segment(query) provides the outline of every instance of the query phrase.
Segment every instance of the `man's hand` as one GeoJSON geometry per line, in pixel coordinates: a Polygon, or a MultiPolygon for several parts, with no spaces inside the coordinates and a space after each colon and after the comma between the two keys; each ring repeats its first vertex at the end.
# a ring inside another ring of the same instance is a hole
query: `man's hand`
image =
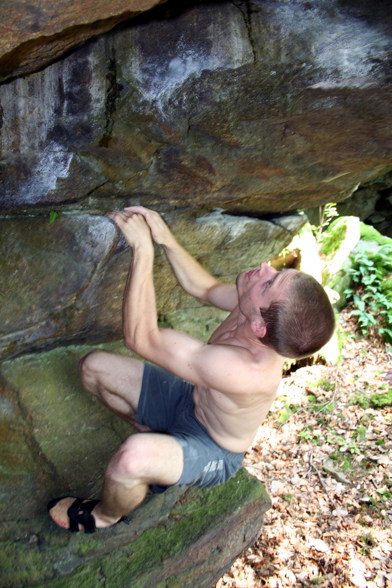
{"type": "Polygon", "coordinates": [[[137,248],[141,248],[152,247],[151,233],[143,215],[130,211],[130,209],[124,209],[123,211],[108,213],[107,217],[111,218],[121,231],[129,245],[134,249],[137,248]]]}
{"type": "Polygon", "coordinates": [[[132,206],[124,209],[124,213],[136,213],[143,216],[151,232],[152,237],[155,242],[163,246],[171,246],[175,241],[175,239],[169,228],[163,220],[159,213],[142,206],[132,206]]]}

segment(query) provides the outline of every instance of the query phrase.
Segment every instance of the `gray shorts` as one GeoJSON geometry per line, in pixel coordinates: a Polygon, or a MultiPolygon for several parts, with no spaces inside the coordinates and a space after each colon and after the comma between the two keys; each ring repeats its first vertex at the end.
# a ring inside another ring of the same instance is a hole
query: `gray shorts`
{"type": "MultiPolygon", "coordinates": [[[[244,454],[231,452],[221,447],[211,438],[206,429],[196,418],[194,412],[193,391],[194,385],[157,366],[146,363],[144,369],[141,393],[136,418],[137,423],[147,426],[155,432],[169,434],[177,439],[182,447],[184,459],[184,466],[182,474],[176,485],[183,485],[203,487],[208,487],[221,484],[232,478],[242,465],[244,454]]],[[[152,489],[157,492],[163,491],[167,488],[153,485],[152,489]]]]}

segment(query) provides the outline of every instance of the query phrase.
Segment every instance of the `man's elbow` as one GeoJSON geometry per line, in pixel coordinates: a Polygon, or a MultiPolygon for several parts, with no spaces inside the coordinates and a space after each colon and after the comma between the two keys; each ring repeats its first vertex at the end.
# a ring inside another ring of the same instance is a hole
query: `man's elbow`
{"type": "Polygon", "coordinates": [[[195,298],[198,302],[204,306],[210,306],[212,305],[207,296],[196,296],[195,298]]]}
{"type": "Polygon", "coordinates": [[[126,348],[136,353],[138,353],[137,349],[137,345],[135,339],[124,334],[124,337],[123,337],[126,348]]]}
{"type": "Polygon", "coordinates": [[[138,333],[130,335],[124,332],[124,342],[126,347],[133,352],[147,360],[151,359],[156,342],[156,338],[150,333],[144,333],[146,332],[138,334],[138,333]]]}
{"type": "Polygon", "coordinates": [[[197,298],[203,305],[210,306],[215,306],[215,302],[214,300],[215,296],[216,288],[221,285],[219,281],[215,280],[213,284],[206,288],[204,292],[200,294],[201,295],[197,298]]]}

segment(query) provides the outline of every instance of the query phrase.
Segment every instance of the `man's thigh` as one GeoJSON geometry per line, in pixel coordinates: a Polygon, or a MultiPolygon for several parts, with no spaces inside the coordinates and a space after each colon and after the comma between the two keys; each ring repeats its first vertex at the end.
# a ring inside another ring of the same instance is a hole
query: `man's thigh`
{"type": "Polygon", "coordinates": [[[136,359],[120,355],[102,351],[94,351],[86,356],[81,362],[81,370],[83,382],[87,389],[94,393],[101,394],[107,393],[116,395],[122,399],[136,412],[139,400],[143,378],[144,362],[136,359]]]}

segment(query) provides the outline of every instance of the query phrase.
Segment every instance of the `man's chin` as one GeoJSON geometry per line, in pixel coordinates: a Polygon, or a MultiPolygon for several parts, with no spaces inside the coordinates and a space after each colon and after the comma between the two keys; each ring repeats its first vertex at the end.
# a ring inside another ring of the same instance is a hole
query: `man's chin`
{"type": "Polygon", "coordinates": [[[236,279],[236,283],[237,289],[237,291],[242,282],[245,274],[247,272],[241,272],[241,273],[237,275],[236,279]]]}

